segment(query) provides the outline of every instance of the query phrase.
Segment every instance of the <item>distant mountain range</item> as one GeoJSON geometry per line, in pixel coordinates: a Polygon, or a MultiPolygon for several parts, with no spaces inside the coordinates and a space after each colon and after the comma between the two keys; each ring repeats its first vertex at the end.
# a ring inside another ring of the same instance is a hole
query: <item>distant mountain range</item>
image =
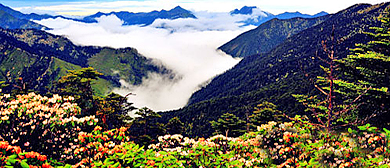
{"type": "Polygon", "coordinates": [[[301,104],[290,95],[295,94],[306,94],[313,91],[314,87],[305,76],[306,74],[315,78],[317,75],[322,75],[320,67],[321,63],[318,59],[313,59],[318,51],[319,57],[326,57],[322,49],[321,42],[330,39],[331,34],[334,26],[335,38],[340,41],[335,48],[335,52],[339,58],[345,57],[350,53],[349,49],[354,48],[356,43],[366,43],[371,39],[361,32],[370,31],[369,27],[379,26],[381,23],[376,18],[381,15],[385,8],[390,7],[390,2],[376,5],[362,4],[358,4],[334,14],[324,17],[323,20],[294,19],[281,21],[282,20],[272,20],[265,23],[256,30],[245,33],[237,38],[238,40],[231,42],[238,46],[248,46],[248,48],[242,48],[242,52],[236,52],[239,57],[241,53],[247,53],[241,62],[234,67],[223,74],[216,77],[205,87],[193,94],[187,106],[181,109],[174,111],[162,113],[163,119],[168,119],[172,117],[179,117],[181,121],[187,125],[191,125],[192,129],[186,132],[191,136],[206,136],[212,134],[212,130],[209,122],[217,120],[221,115],[228,112],[245,119],[245,112],[252,111],[255,106],[265,101],[269,101],[278,105],[288,114],[293,115],[303,111],[301,104]],[[285,40],[279,41],[267,40],[267,36],[273,37],[277,37],[280,32],[284,32],[281,38],[285,38],[285,40]],[[268,47],[258,54],[250,55],[250,53],[256,50],[263,45],[272,47],[268,47]],[[302,24],[306,24],[306,26],[289,26],[293,23],[302,24]],[[281,31],[272,30],[274,24],[274,28],[278,27],[284,29],[281,31]],[[287,32],[291,32],[291,35],[286,36],[287,32]],[[288,26],[276,26],[285,24],[288,26]],[[267,44],[268,41],[274,44],[267,44]],[[252,39],[248,36],[254,36],[252,39]],[[254,43],[251,47],[250,43],[254,43]]]}
{"type": "MultiPolygon", "coordinates": [[[[52,18],[61,18],[87,23],[95,23],[97,22],[96,18],[103,16],[115,15],[124,22],[123,25],[139,25],[146,26],[151,24],[157,19],[167,19],[172,20],[182,18],[192,18],[196,19],[196,16],[192,12],[182,8],[183,7],[178,6],[170,10],[166,10],[147,12],[143,12],[135,13],[126,11],[105,13],[99,12],[95,14],[87,16],[81,19],[70,18],[59,15],[53,16],[46,14],[42,15],[33,13],[29,14],[25,14],[15,10],[9,7],[0,4],[0,27],[13,29],[22,28],[27,29],[31,28],[36,29],[48,29],[46,27],[33,22],[30,20],[40,20],[52,18]]],[[[231,15],[235,15],[239,14],[244,15],[250,15],[250,18],[241,22],[245,25],[253,25],[258,26],[267,21],[271,20],[275,18],[282,19],[288,19],[297,17],[306,18],[313,18],[321,16],[327,15],[327,12],[323,12],[313,15],[302,14],[299,12],[292,12],[294,13],[286,12],[278,15],[274,15],[268,12],[263,11],[256,7],[251,7],[245,6],[240,9],[236,9],[230,12],[231,15]]]]}
{"type": "Polygon", "coordinates": [[[124,21],[123,25],[142,25],[144,26],[152,24],[156,19],[170,19],[172,20],[180,18],[196,18],[191,12],[182,8],[178,6],[168,11],[164,10],[158,11],[154,11],[147,13],[143,12],[137,13],[127,12],[125,11],[119,12],[103,13],[99,12],[93,15],[87,16],[81,19],[68,18],[60,15],[56,16],[46,15],[41,15],[33,13],[31,14],[24,14],[9,7],[0,4],[0,27],[14,29],[20,28],[27,29],[31,28],[36,29],[47,29],[47,28],[29,20],[40,20],[52,18],[62,18],[81,22],[88,23],[93,23],[97,22],[96,18],[103,16],[114,15],[120,19],[124,21]]]}
{"type": "Polygon", "coordinates": [[[124,21],[124,25],[144,25],[144,26],[152,24],[156,19],[168,19],[172,20],[180,18],[196,18],[190,11],[186,10],[179,6],[176,7],[168,11],[164,10],[158,11],[154,11],[147,13],[142,12],[140,13],[124,12],[126,11],[120,12],[102,13],[100,12],[96,13],[96,14],[84,17],[83,19],[77,20],[82,22],[91,23],[97,22],[96,18],[98,18],[102,16],[114,15],[118,17],[120,19],[124,21]]]}
{"type": "Polygon", "coordinates": [[[244,15],[251,15],[252,17],[244,21],[243,20],[244,25],[253,25],[258,26],[266,22],[275,18],[280,19],[289,19],[298,17],[301,18],[313,18],[327,15],[329,14],[325,12],[321,12],[317,14],[313,15],[303,14],[299,12],[286,12],[281,14],[275,15],[261,10],[257,7],[253,6],[245,6],[240,9],[236,9],[230,12],[231,15],[235,15],[239,14],[244,15]]]}

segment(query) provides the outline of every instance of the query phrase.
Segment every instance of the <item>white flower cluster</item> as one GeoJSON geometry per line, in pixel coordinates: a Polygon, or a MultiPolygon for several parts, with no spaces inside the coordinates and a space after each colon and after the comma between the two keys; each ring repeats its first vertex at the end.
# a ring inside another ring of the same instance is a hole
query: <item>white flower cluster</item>
{"type": "Polygon", "coordinates": [[[74,116],[72,116],[68,118],[66,118],[62,120],[62,124],[66,124],[72,122],[79,124],[86,123],[90,124],[88,125],[93,125],[93,124],[98,122],[98,119],[93,115],[89,116],[87,116],[82,118],[78,118],[74,116]]]}
{"type": "Polygon", "coordinates": [[[273,129],[275,125],[276,125],[278,124],[274,121],[270,121],[270,122],[267,123],[269,124],[262,124],[262,125],[257,127],[257,130],[259,131],[266,130],[264,131],[269,131],[273,129]]]}
{"type": "Polygon", "coordinates": [[[45,96],[38,95],[32,92],[26,95],[17,95],[15,99],[11,100],[3,99],[9,97],[9,95],[5,95],[0,98],[3,101],[0,101],[2,107],[0,110],[0,121],[4,121],[9,120],[10,116],[16,112],[23,120],[28,118],[35,119],[33,118],[42,120],[42,124],[45,125],[52,123],[58,123],[63,124],[71,122],[82,123],[86,123],[92,125],[98,121],[95,116],[91,116],[80,118],[75,117],[74,115],[80,113],[80,108],[74,103],[69,102],[75,99],[72,97],[63,98],[58,95],[53,95],[53,97],[49,98],[45,96]]]}
{"type": "Polygon", "coordinates": [[[5,121],[9,119],[9,115],[13,114],[13,111],[11,111],[7,109],[2,109],[0,112],[0,114],[1,120],[5,121]]]}
{"type": "Polygon", "coordinates": [[[57,94],[54,94],[56,95],[52,95],[54,96],[48,99],[49,104],[50,103],[53,103],[54,104],[58,102],[61,102],[62,101],[62,97],[57,94]]]}

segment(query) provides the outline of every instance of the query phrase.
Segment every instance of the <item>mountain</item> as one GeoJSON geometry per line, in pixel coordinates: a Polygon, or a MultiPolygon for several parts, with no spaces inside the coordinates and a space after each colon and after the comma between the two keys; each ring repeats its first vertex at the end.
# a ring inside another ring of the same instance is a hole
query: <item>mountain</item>
{"type": "Polygon", "coordinates": [[[245,6],[240,9],[235,9],[229,13],[231,14],[229,15],[246,15],[251,16],[246,20],[241,22],[244,23],[244,26],[253,25],[258,26],[265,22],[274,18],[276,17],[272,14],[261,10],[255,6],[245,6]]]}
{"type": "Polygon", "coordinates": [[[31,21],[17,18],[9,14],[2,10],[0,10],[0,27],[8,29],[46,29],[46,27],[31,21]]]}
{"type": "Polygon", "coordinates": [[[24,15],[23,14],[12,9],[1,4],[0,5],[0,27],[8,29],[46,29],[46,27],[36,23],[23,18],[24,17],[18,17],[20,16],[24,15]]]}
{"type": "Polygon", "coordinates": [[[8,13],[8,14],[13,16],[17,18],[24,19],[25,19],[25,14],[22,13],[18,11],[14,10],[11,8],[7,6],[5,6],[2,4],[0,4],[0,10],[6,12],[4,13],[8,13]]]}
{"type": "Polygon", "coordinates": [[[138,53],[136,49],[130,48],[116,49],[105,47],[79,46],[75,45],[69,40],[61,36],[53,35],[44,31],[29,29],[30,30],[20,29],[16,30],[0,29],[0,80],[14,83],[17,78],[22,77],[28,84],[31,89],[38,90],[42,92],[46,91],[46,86],[50,86],[54,80],[58,80],[61,76],[65,75],[67,70],[71,70],[91,66],[96,70],[104,74],[94,87],[99,94],[104,94],[114,87],[120,85],[119,80],[122,79],[131,84],[141,84],[142,78],[147,77],[148,72],[164,73],[165,69],[153,65],[150,60],[138,53]]]}
{"type": "Polygon", "coordinates": [[[229,13],[232,15],[239,14],[246,15],[250,15],[254,12],[252,11],[258,8],[255,6],[245,6],[240,9],[235,9],[229,13]]]}
{"type": "Polygon", "coordinates": [[[115,15],[120,19],[124,21],[124,25],[149,25],[153,23],[156,19],[170,19],[172,20],[180,18],[196,18],[190,11],[186,10],[179,6],[176,7],[168,11],[164,10],[158,11],[154,11],[147,13],[142,12],[140,13],[136,13],[121,11],[123,12],[117,12],[105,13],[99,12],[93,15],[88,16],[78,21],[89,23],[92,23],[97,22],[96,18],[98,18],[102,16],[115,15]]]}
{"type": "Polygon", "coordinates": [[[242,34],[220,47],[218,48],[226,53],[234,57],[244,57],[256,54],[266,53],[281,43],[286,39],[303,30],[319,24],[323,22],[328,19],[330,15],[326,15],[326,16],[314,18],[295,18],[284,20],[277,19],[273,19],[259,26],[255,29],[249,31],[242,34]]]}
{"type": "Polygon", "coordinates": [[[215,78],[205,87],[193,94],[187,106],[179,110],[161,113],[164,119],[175,116],[192,128],[186,132],[191,136],[202,136],[211,134],[212,130],[209,122],[217,119],[223,114],[227,112],[232,113],[244,119],[245,112],[253,111],[254,107],[264,101],[269,101],[279,105],[280,109],[291,115],[303,112],[301,104],[294,99],[290,94],[305,94],[313,92],[314,88],[305,75],[315,77],[322,74],[320,69],[321,61],[315,58],[316,52],[321,57],[326,57],[322,49],[321,42],[330,39],[334,27],[335,39],[339,39],[339,43],[335,48],[335,53],[340,57],[344,57],[349,54],[349,49],[354,48],[355,43],[365,43],[369,41],[369,37],[361,32],[370,31],[369,27],[378,26],[381,24],[376,19],[385,8],[389,7],[390,3],[383,3],[378,5],[358,4],[332,15],[325,21],[317,25],[304,30],[288,38],[283,42],[266,53],[246,57],[238,64],[234,68],[215,78]]]}
{"type": "Polygon", "coordinates": [[[16,18],[26,20],[39,20],[53,18],[61,17],[62,18],[67,18],[59,15],[55,16],[53,16],[46,14],[41,15],[39,14],[33,13],[29,14],[25,14],[15,10],[7,6],[5,6],[2,4],[0,4],[0,10],[1,10],[16,18]]]}
{"type": "Polygon", "coordinates": [[[301,13],[297,11],[298,12],[287,12],[280,14],[276,15],[276,18],[281,19],[287,19],[299,17],[300,18],[313,18],[327,15],[329,14],[323,11],[314,15],[304,14],[301,13]]]}
{"type": "Polygon", "coordinates": [[[29,14],[25,14],[15,10],[9,7],[0,4],[0,12],[2,11],[8,16],[0,18],[2,22],[9,22],[14,24],[10,25],[3,25],[5,26],[0,25],[4,28],[14,27],[17,28],[28,28],[41,29],[45,27],[31,21],[29,20],[40,20],[52,18],[62,18],[81,22],[90,23],[95,23],[97,22],[96,18],[103,16],[114,15],[120,19],[124,21],[123,25],[149,25],[153,23],[157,19],[170,19],[172,20],[180,18],[196,18],[190,11],[186,10],[179,6],[176,7],[168,11],[164,10],[158,11],[134,13],[125,11],[119,12],[115,12],[105,13],[99,12],[95,14],[88,16],[84,17],[83,19],[79,19],[69,18],[59,15],[53,16],[46,14],[42,15],[34,13],[29,14]],[[13,23],[15,22],[17,19],[17,23],[13,23]]]}
{"type": "Polygon", "coordinates": [[[303,18],[313,18],[327,15],[329,13],[323,12],[321,12],[317,14],[313,15],[303,14],[299,12],[286,12],[281,14],[275,15],[261,10],[255,6],[245,6],[240,9],[236,9],[230,12],[231,15],[235,15],[239,14],[244,15],[250,15],[251,17],[241,23],[244,23],[244,26],[251,25],[259,26],[259,25],[275,18],[282,19],[289,19],[298,17],[303,18]]]}

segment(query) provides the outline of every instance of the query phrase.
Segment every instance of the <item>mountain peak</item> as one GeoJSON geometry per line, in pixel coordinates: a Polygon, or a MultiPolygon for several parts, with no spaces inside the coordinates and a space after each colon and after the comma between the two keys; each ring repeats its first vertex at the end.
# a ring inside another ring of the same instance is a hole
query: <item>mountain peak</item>
{"type": "Polygon", "coordinates": [[[318,17],[327,15],[330,14],[324,11],[322,11],[312,16],[318,17]]]}
{"type": "Polygon", "coordinates": [[[185,10],[185,9],[178,5],[178,7],[177,5],[174,9],[173,7],[173,10],[185,10]]]}
{"type": "Polygon", "coordinates": [[[253,9],[255,9],[258,7],[254,6],[245,6],[240,9],[236,9],[231,12],[232,15],[237,14],[249,15],[253,13],[253,9]]]}
{"type": "Polygon", "coordinates": [[[107,14],[105,13],[99,12],[93,15],[87,16],[82,19],[83,20],[77,20],[79,21],[88,23],[92,23],[97,22],[96,18],[101,16],[104,15],[109,15],[113,14],[117,16],[120,19],[124,21],[124,25],[149,25],[153,23],[156,19],[168,19],[172,20],[180,18],[196,18],[191,12],[185,9],[180,6],[176,6],[176,7],[168,11],[167,10],[163,10],[159,11],[155,10],[147,13],[146,12],[142,12],[136,13],[124,11],[120,12],[112,12],[107,14]]]}
{"type": "Polygon", "coordinates": [[[295,12],[285,12],[281,14],[303,14],[301,12],[297,11],[295,12]]]}
{"type": "Polygon", "coordinates": [[[176,7],[170,10],[170,12],[176,12],[189,13],[189,11],[185,9],[180,6],[176,6],[176,7]]]}

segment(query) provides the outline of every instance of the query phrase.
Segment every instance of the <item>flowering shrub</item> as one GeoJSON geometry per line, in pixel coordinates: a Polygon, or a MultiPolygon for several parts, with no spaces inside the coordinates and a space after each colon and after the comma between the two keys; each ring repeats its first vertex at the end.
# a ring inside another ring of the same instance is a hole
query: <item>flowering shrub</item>
{"type": "MultiPolygon", "coordinates": [[[[270,122],[259,127],[257,132],[248,133],[238,138],[231,138],[220,135],[205,139],[200,137],[197,141],[180,135],[168,135],[159,137],[159,143],[150,145],[149,148],[159,151],[163,151],[170,152],[189,167],[212,167],[216,166],[237,167],[265,167],[269,166],[286,167],[384,167],[390,167],[389,152],[388,153],[390,131],[371,133],[365,132],[361,130],[338,134],[324,132],[307,123],[297,122],[289,122],[278,124],[275,122],[270,122]],[[389,139],[385,140],[386,136],[389,139]]],[[[370,128],[372,130],[379,130],[370,128]]]]}
{"type": "Polygon", "coordinates": [[[390,131],[386,129],[381,130],[368,124],[359,127],[355,130],[350,128],[347,132],[327,132],[320,129],[309,122],[298,117],[292,122],[279,123],[271,122],[262,125],[257,128],[257,132],[251,132],[235,138],[218,135],[208,138],[200,138],[196,139],[185,137],[181,135],[167,135],[158,137],[158,143],[149,145],[147,149],[130,141],[127,128],[123,127],[105,131],[100,126],[96,126],[97,120],[94,116],[77,117],[81,109],[72,102],[73,97],[65,98],[55,95],[50,98],[31,93],[27,95],[20,95],[13,99],[6,95],[0,97],[0,167],[41,167],[62,166],[67,168],[72,167],[341,167],[390,167],[390,131]]]}
{"type": "Polygon", "coordinates": [[[21,148],[17,146],[13,146],[9,145],[9,143],[5,141],[0,141],[0,167],[20,167],[18,166],[25,168],[25,167],[29,167],[29,165],[38,165],[43,168],[51,168],[50,164],[47,161],[47,157],[46,155],[42,155],[36,152],[27,152],[21,153],[21,148]]]}
{"type": "Polygon", "coordinates": [[[141,147],[132,142],[129,142],[129,137],[124,134],[128,129],[124,127],[117,129],[102,132],[102,128],[98,126],[90,133],[80,132],[77,140],[79,143],[72,153],[77,157],[81,159],[81,161],[75,164],[74,167],[81,167],[85,166],[98,167],[146,167],[150,166],[163,167],[183,167],[182,163],[178,162],[178,158],[173,157],[171,153],[161,151],[157,152],[150,150],[144,150],[144,147],[141,147]]]}
{"type": "Polygon", "coordinates": [[[15,99],[11,99],[9,95],[0,96],[0,140],[9,142],[12,145],[18,146],[22,147],[23,151],[36,151],[40,153],[43,153],[50,157],[67,159],[69,161],[73,159],[73,155],[66,155],[65,151],[70,149],[73,145],[73,139],[77,137],[77,133],[83,130],[91,130],[98,120],[93,116],[89,116],[80,118],[76,117],[80,112],[80,108],[76,104],[72,103],[73,97],[63,98],[61,96],[55,95],[50,98],[41,96],[34,93],[30,93],[26,95],[17,95],[15,99]]]}

